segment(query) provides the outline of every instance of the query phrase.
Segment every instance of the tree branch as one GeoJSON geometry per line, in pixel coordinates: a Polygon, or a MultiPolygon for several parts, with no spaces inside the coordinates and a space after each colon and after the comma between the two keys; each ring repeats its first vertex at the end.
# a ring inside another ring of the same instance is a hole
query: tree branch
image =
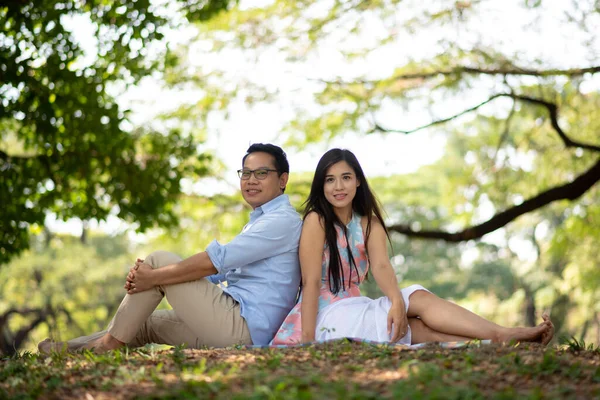
{"type": "Polygon", "coordinates": [[[397,133],[410,134],[433,126],[442,124],[474,111],[496,99],[496,98],[504,96],[504,94],[497,94],[492,96],[486,100],[472,107],[462,111],[459,113],[449,117],[434,121],[425,125],[409,130],[390,129],[382,127],[381,125],[374,121],[374,126],[370,132],[371,133],[378,131],[378,132],[391,133],[397,133]]]}
{"type": "Polygon", "coordinates": [[[0,354],[9,355],[15,354],[29,334],[36,327],[47,320],[49,316],[53,314],[51,307],[48,305],[44,308],[28,308],[18,309],[12,308],[3,313],[0,317],[0,354]],[[19,315],[33,314],[36,318],[26,326],[17,331],[13,336],[8,329],[8,319],[13,314],[21,314],[19,315]]]}
{"type": "Polygon", "coordinates": [[[575,141],[569,138],[559,125],[558,120],[558,108],[557,104],[540,99],[522,95],[510,94],[502,94],[504,96],[545,107],[548,111],[552,126],[562,140],[566,147],[575,147],[600,152],[600,146],[575,141]]]}
{"type": "Polygon", "coordinates": [[[600,66],[590,66],[592,67],[567,69],[560,69],[538,70],[522,68],[510,69],[486,69],[478,68],[462,67],[464,72],[471,73],[493,75],[521,75],[542,77],[553,76],[562,76],[577,77],[588,73],[592,74],[600,72],[600,66]]]}
{"type": "Polygon", "coordinates": [[[29,314],[35,314],[39,313],[42,309],[38,308],[24,308],[20,309],[12,308],[3,313],[0,317],[0,326],[4,325],[9,318],[12,314],[18,314],[22,315],[29,314]]]}
{"type": "Polygon", "coordinates": [[[517,67],[507,68],[489,68],[491,69],[473,67],[460,66],[446,70],[436,70],[428,72],[422,72],[401,74],[382,80],[355,80],[351,82],[340,80],[335,80],[331,81],[325,80],[321,80],[323,83],[341,86],[346,86],[357,83],[365,85],[379,85],[383,81],[422,80],[434,78],[440,76],[448,76],[464,74],[498,75],[511,76],[526,76],[541,77],[558,76],[577,77],[586,74],[594,74],[600,72],[600,66],[594,66],[582,68],[562,69],[537,70],[517,67]]]}
{"type": "Polygon", "coordinates": [[[449,117],[433,121],[427,124],[410,130],[390,129],[382,127],[379,123],[375,122],[371,132],[399,133],[408,134],[430,127],[448,122],[466,114],[472,112],[498,98],[503,97],[509,97],[513,99],[534,104],[546,108],[549,114],[551,125],[566,146],[564,147],[571,147],[580,148],[596,152],[600,152],[600,146],[577,141],[570,139],[560,126],[558,120],[558,105],[548,101],[537,98],[511,93],[500,93],[492,96],[480,103],[474,106],[449,117]]]}
{"type": "Polygon", "coordinates": [[[483,223],[465,229],[459,232],[454,233],[438,230],[414,230],[407,225],[402,224],[390,225],[389,230],[413,237],[428,239],[440,239],[450,242],[458,242],[480,238],[484,235],[502,227],[506,225],[522,215],[540,208],[552,202],[559,200],[568,200],[572,201],[578,198],[600,180],[600,157],[597,162],[589,169],[570,182],[550,189],[543,192],[534,197],[529,199],[518,205],[497,214],[487,221],[483,223]]]}
{"type": "Polygon", "coordinates": [[[28,337],[30,332],[34,330],[39,324],[46,322],[49,316],[52,315],[52,310],[48,307],[41,310],[37,315],[37,317],[26,326],[17,331],[14,337],[12,344],[16,350],[17,349],[21,348],[23,343],[28,337]]]}
{"type": "Polygon", "coordinates": [[[512,68],[495,68],[490,69],[460,66],[448,70],[444,70],[421,73],[413,73],[397,75],[391,78],[391,80],[429,79],[438,76],[445,76],[456,75],[464,73],[471,74],[496,75],[534,76],[535,77],[561,76],[576,77],[588,73],[592,74],[600,72],[600,66],[593,66],[584,68],[562,69],[536,70],[516,67],[512,68]]]}
{"type": "Polygon", "coordinates": [[[0,159],[7,161],[16,160],[26,160],[36,158],[48,157],[45,155],[40,155],[36,154],[28,155],[10,155],[4,151],[0,150],[0,159]]]}
{"type": "Polygon", "coordinates": [[[496,165],[497,159],[500,151],[505,141],[508,137],[510,132],[510,124],[513,117],[516,111],[516,101],[513,100],[510,112],[505,121],[505,126],[497,145],[496,148],[493,159],[493,165],[496,165]]]}

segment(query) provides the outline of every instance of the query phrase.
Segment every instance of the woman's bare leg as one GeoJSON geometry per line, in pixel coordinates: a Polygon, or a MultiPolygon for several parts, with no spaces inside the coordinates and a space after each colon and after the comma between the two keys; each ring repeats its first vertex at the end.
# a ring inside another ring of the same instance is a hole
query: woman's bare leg
{"type": "Polygon", "coordinates": [[[474,338],[448,334],[434,330],[423,322],[421,319],[412,317],[413,318],[408,318],[408,322],[411,329],[411,344],[416,344],[430,342],[456,342],[472,340],[474,338]]]}
{"type": "Polygon", "coordinates": [[[527,327],[509,328],[498,325],[479,316],[466,309],[448,301],[440,298],[429,292],[422,290],[418,290],[411,295],[407,315],[409,317],[418,317],[429,327],[433,330],[442,333],[470,338],[490,339],[494,342],[503,343],[513,341],[523,341],[540,342],[545,345],[551,340],[553,333],[553,326],[548,316],[544,315],[544,322],[535,327],[527,327]]]}

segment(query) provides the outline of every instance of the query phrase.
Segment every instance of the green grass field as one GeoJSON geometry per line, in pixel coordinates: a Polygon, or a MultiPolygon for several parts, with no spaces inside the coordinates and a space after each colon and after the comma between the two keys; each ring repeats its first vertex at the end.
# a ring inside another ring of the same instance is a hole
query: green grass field
{"type": "Polygon", "coordinates": [[[383,398],[438,399],[589,399],[600,398],[600,349],[572,341],[566,345],[544,349],[535,344],[505,346],[472,344],[459,349],[446,349],[433,345],[417,350],[405,350],[398,348],[341,341],[299,348],[281,349],[223,349],[191,350],[178,348],[156,351],[146,349],[117,351],[102,355],[87,352],[76,354],[54,354],[49,357],[26,353],[0,362],[0,398],[21,399],[33,398],[84,399],[133,398],[156,399],[160,398],[263,399],[375,399],[383,398]]]}

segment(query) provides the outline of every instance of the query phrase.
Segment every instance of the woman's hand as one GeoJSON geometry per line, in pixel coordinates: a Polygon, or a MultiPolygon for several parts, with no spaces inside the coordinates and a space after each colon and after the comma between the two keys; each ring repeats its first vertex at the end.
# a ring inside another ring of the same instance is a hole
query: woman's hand
{"type": "Polygon", "coordinates": [[[383,225],[379,220],[374,219],[370,236],[368,240],[367,247],[369,250],[369,258],[372,272],[377,284],[382,291],[391,301],[391,307],[388,313],[387,322],[387,332],[391,342],[396,342],[406,335],[408,331],[408,322],[405,305],[401,292],[398,287],[398,282],[393,268],[389,260],[387,249],[387,236],[383,225]]]}
{"type": "Polygon", "coordinates": [[[151,289],[155,286],[152,279],[152,274],[153,270],[151,266],[144,263],[142,259],[138,259],[134,266],[130,270],[127,276],[125,285],[124,286],[128,294],[133,294],[145,291],[151,289]]]}
{"type": "Polygon", "coordinates": [[[408,321],[405,308],[404,301],[402,300],[400,301],[392,302],[392,305],[388,313],[387,322],[388,335],[390,335],[390,342],[394,343],[398,341],[407,334],[408,326],[408,321]],[[391,331],[393,326],[393,332],[391,331]]]}

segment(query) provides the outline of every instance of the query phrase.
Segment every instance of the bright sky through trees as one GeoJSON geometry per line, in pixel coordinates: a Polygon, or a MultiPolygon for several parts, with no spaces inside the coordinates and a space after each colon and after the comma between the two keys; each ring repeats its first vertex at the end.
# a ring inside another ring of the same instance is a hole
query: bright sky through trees
{"type": "MultiPolygon", "coordinates": [[[[223,175],[225,182],[209,177],[185,188],[203,194],[210,194],[221,191],[231,192],[237,188],[237,178],[234,171],[239,168],[240,157],[251,142],[272,142],[283,145],[285,141],[281,136],[281,127],[291,118],[296,104],[310,104],[315,80],[350,77],[362,73],[375,77],[384,76],[409,57],[417,59],[427,57],[438,50],[436,42],[440,32],[422,30],[415,37],[399,31],[396,42],[373,53],[367,59],[348,62],[337,47],[339,38],[334,35],[302,63],[290,64],[281,53],[269,52],[261,55],[261,62],[255,63],[239,52],[211,52],[212,44],[201,41],[191,46],[188,60],[191,68],[196,67],[209,71],[217,65],[234,79],[245,78],[278,91],[278,104],[260,104],[249,107],[243,102],[232,102],[227,120],[216,114],[209,119],[207,141],[201,147],[214,151],[228,169],[223,175]]],[[[575,32],[556,29],[557,22],[562,18],[567,2],[557,0],[544,2],[545,13],[537,20],[526,20],[524,15],[518,13],[517,0],[491,2],[479,19],[469,20],[469,29],[479,32],[478,36],[464,36],[461,26],[454,27],[455,39],[467,43],[489,44],[506,51],[526,53],[531,59],[543,59],[550,65],[562,68],[594,62],[584,58],[581,47],[570,45],[575,41],[584,41],[585,37],[577,37],[575,32]]],[[[431,129],[409,135],[395,134],[378,134],[366,135],[362,132],[340,136],[329,143],[314,144],[300,151],[286,146],[292,171],[313,171],[319,156],[328,148],[337,146],[352,149],[362,162],[368,176],[390,175],[414,171],[420,166],[433,162],[443,154],[444,138],[431,129]]],[[[162,87],[160,77],[149,77],[120,97],[120,104],[132,109],[131,120],[134,125],[152,122],[157,115],[185,103],[197,101],[201,93],[195,92],[168,91],[162,87]]],[[[409,110],[385,109],[379,119],[391,126],[408,129],[428,123],[432,118],[416,105],[409,110]]],[[[88,20],[81,18],[70,23],[86,51],[92,54],[95,48],[88,20]]],[[[172,47],[193,37],[196,29],[190,26],[182,30],[167,32],[166,39],[172,47]]],[[[436,114],[443,116],[477,103],[481,99],[469,98],[458,104],[439,103],[436,114]]],[[[374,19],[360,45],[364,46],[384,28],[374,19]]],[[[484,111],[491,113],[505,111],[509,100],[485,106],[484,111]]],[[[242,1],[241,7],[265,6],[265,1],[242,1]]],[[[407,2],[405,19],[410,17],[410,2],[407,2]]],[[[113,218],[107,225],[114,227],[119,223],[113,218]]],[[[54,229],[62,229],[61,224],[53,223],[54,229]]],[[[69,230],[80,224],[67,224],[69,230]]]]}
{"type": "MultiPolygon", "coordinates": [[[[370,59],[354,61],[350,65],[339,50],[335,38],[321,46],[315,55],[311,55],[299,66],[286,62],[283,55],[272,52],[261,54],[261,63],[249,62],[241,53],[227,52],[211,55],[211,43],[196,43],[188,54],[190,65],[210,70],[218,65],[235,79],[242,76],[280,92],[278,105],[260,104],[251,108],[241,102],[232,106],[227,122],[214,117],[211,125],[206,146],[215,150],[229,169],[227,176],[229,182],[237,185],[234,171],[238,168],[240,156],[250,143],[265,141],[281,143],[280,131],[285,120],[291,118],[293,103],[310,101],[313,80],[350,76],[362,72],[375,77],[386,75],[408,57],[425,58],[437,50],[435,40],[440,32],[421,32],[415,37],[398,32],[398,42],[371,55],[370,59]]],[[[555,29],[558,20],[563,17],[566,2],[556,0],[544,2],[545,13],[542,19],[529,21],[519,13],[514,1],[497,1],[475,22],[468,21],[481,35],[477,37],[461,37],[460,27],[456,27],[456,36],[461,40],[493,45],[509,52],[525,52],[532,58],[547,60],[548,64],[558,67],[566,67],[594,62],[584,58],[581,47],[571,45],[572,41],[585,41],[584,37],[575,36],[575,32],[555,29]]],[[[366,135],[361,131],[355,135],[347,135],[339,139],[300,151],[291,148],[287,149],[294,171],[312,171],[319,157],[327,148],[337,146],[346,147],[356,152],[370,176],[405,173],[436,160],[442,153],[443,139],[424,132],[406,136],[398,134],[384,135],[380,134],[366,135]]],[[[123,101],[132,104],[134,122],[141,123],[176,104],[198,98],[198,93],[167,93],[160,88],[160,82],[148,80],[125,95],[123,101]]],[[[408,129],[429,122],[430,116],[418,109],[400,113],[392,108],[384,118],[392,124],[408,129]]],[[[449,115],[465,106],[477,103],[477,99],[465,99],[464,104],[441,104],[439,113],[449,115]]],[[[193,34],[193,29],[185,33],[171,32],[168,36],[171,41],[180,41],[193,34]]],[[[377,36],[382,27],[374,20],[368,31],[370,35],[377,36]]],[[[265,1],[242,1],[241,7],[264,6],[265,1]]],[[[500,102],[486,108],[490,112],[502,107],[500,102]]],[[[367,36],[356,46],[365,46],[372,38],[367,36]]]]}

